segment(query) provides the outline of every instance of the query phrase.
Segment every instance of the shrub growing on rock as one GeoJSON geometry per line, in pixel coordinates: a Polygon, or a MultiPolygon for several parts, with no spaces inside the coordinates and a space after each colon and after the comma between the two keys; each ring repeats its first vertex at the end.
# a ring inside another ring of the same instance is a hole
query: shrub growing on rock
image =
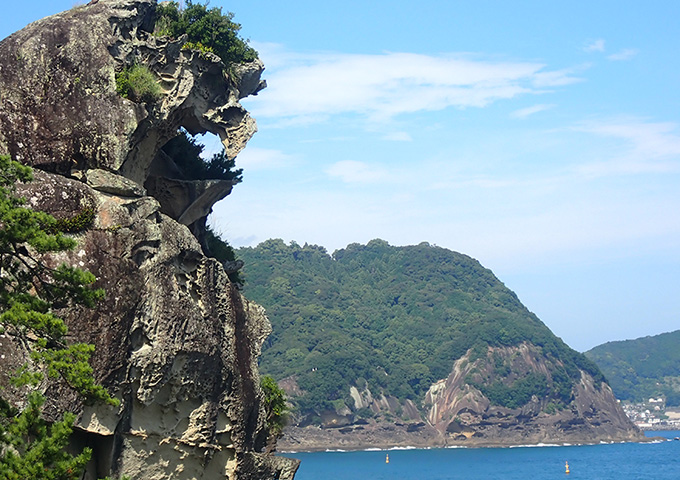
{"type": "Polygon", "coordinates": [[[262,376],[260,384],[264,394],[264,404],[267,415],[267,427],[271,435],[277,437],[281,435],[286,424],[289,408],[286,402],[285,392],[280,388],[275,380],[270,376],[262,376]]]}
{"type": "Polygon", "coordinates": [[[235,169],[235,159],[229,159],[224,151],[214,154],[211,158],[206,160],[201,157],[202,152],[205,147],[198,142],[182,129],[179,134],[168,142],[162,149],[175,163],[182,173],[185,180],[204,180],[208,179],[225,180],[231,180],[234,184],[242,182],[242,169],[235,169]]]}
{"type": "Polygon", "coordinates": [[[116,88],[118,93],[122,96],[138,103],[151,103],[159,99],[162,93],[155,74],[149,70],[146,66],[140,65],[133,65],[124,69],[116,75],[116,88]]]}
{"type": "Polygon", "coordinates": [[[194,4],[191,0],[187,0],[185,8],[180,8],[178,2],[173,1],[158,5],[156,12],[156,19],[155,34],[178,38],[183,35],[187,35],[187,45],[191,45],[202,51],[209,51],[218,55],[226,65],[251,62],[258,57],[257,52],[244,40],[237,35],[241,28],[240,24],[233,22],[233,13],[229,12],[223,14],[221,8],[215,7],[208,9],[207,5],[194,4]]]}

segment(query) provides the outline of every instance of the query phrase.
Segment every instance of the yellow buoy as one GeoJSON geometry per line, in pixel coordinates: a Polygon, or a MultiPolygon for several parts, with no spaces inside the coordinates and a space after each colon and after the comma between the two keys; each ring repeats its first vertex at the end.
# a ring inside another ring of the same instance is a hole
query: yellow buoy
{"type": "Polygon", "coordinates": [[[565,461],[565,473],[568,474],[570,473],[569,465],[568,462],[565,461]]]}
{"type": "Polygon", "coordinates": [[[389,454],[386,454],[386,458],[385,463],[387,463],[388,465],[389,461],[389,454]]]}

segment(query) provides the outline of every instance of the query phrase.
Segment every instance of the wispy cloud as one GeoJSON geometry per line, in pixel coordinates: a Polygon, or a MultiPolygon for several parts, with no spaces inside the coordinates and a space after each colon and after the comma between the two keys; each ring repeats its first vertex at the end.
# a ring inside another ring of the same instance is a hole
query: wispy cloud
{"type": "Polygon", "coordinates": [[[274,118],[279,121],[304,118],[318,119],[324,116],[348,114],[360,114],[373,121],[386,120],[398,115],[424,111],[434,111],[449,108],[483,107],[500,100],[513,98],[525,94],[544,92],[549,88],[567,85],[581,80],[570,70],[548,70],[546,65],[538,63],[488,60],[466,55],[426,55],[407,53],[389,53],[369,55],[329,53],[295,54],[270,46],[260,53],[266,64],[276,66],[266,75],[269,87],[248,105],[259,119],[274,118]],[[288,63],[279,61],[283,55],[288,63]],[[270,60],[269,55],[280,58],[270,60]]]}
{"type": "MultiPolygon", "coordinates": [[[[639,49],[628,48],[624,48],[615,53],[611,54],[606,57],[608,60],[615,61],[622,61],[629,60],[634,57],[639,53],[639,49]]],[[[605,46],[605,41],[602,39],[597,39],[590,42],[583,47],[583,51],[590,53],[598,52],[600,53],[604,53],[606,49],[605,46]]]]}
{"type": "Polygon", "coordinates": [[[675,157],[680,156],[680,135],[679,124],[672,122],[648,122],[635,118],[625,119],[602,121],[592,121],[583,124],[577,129],[601,135],[614,137],[626,140],[635,147],[635,151],[651,158],[675,157]]]}
{"type": "Polygon", "coordinates": [[[532,106],[517,110],[511,113],[511,118],[516,118],[523,119],[535,114],[555,107],[555,104],[539,104],[532,106]]]}
{"type": "Polygon", "coordinates": [[[629,60],[636,56],[640,51],[636,49],[622,49],[622,50],[614,54],[607,56],[607,59],[614,61],[624,61],[629,60]]]}
{"type": "Polygon", "coordinates": [[[535,73],[532,78],[533,86],[539,89],[569,85],[583,81],[581,77],[574,76],[578,73],[589,68],[590,64],[585,64],[577,67],[551,71],[540,71],[535,73]]]}
{"type": "Polygon", "coordinates": [[[643,120],[634,118],[625,118],[610,120],[592,121],[576,126],[574,130],[612,138],[622,140],[625,146],[618,152],[613,152],[610,160],[583,165],[579,170],[583,173],[592,176],[601,176],[621,174],[680,172],[680,125],[670,122],[647,122],[643,120]]]}
{"type": "Polygon", "coordinates": [[[601,39],[597,39],[590,42],[584,46],[583,50],[587,52],[604,52],[605,50],[605,40],[601,39]]]}
{"type": "Polygon", "coordinates": [[[238,167],[243,168],[247,171],[261,170],[287,167],[296,159],[291,155],[287,154],[279,150],[258,148],[256,147],[248,147],[239,154],[236,161],[238,167]]]}

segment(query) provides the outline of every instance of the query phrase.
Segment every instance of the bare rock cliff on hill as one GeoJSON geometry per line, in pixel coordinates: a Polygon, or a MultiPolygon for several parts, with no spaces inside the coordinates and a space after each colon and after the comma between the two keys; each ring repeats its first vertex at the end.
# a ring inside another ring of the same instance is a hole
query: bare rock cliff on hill
{"type": "Polygon", "coordinates": [[[487,355],[477,359],[471,358],[470,351],[455,362],[450,376],[432,385],[426,394],[427,422],[446,438],[447,444],[528,444],[551,443],[598,443],[604,441],[639,441],[644,438],[618,405],[610,387],[604,382],[596,382],[589,373],[581,370],[581,379],[573,388],[571,393],[573,400],[567,405],[551,406],[552,396],[544,393],[532,395],[530,400],[520,407],[512,408],[495,405],[475,386],[480,384],[497,385],[497,390],[503,386],[537,374],[551,382],[554,370],[540,348],[527,342],[517,347],[490,347],[487,355]],[[509,366],[510,375],[498,378],[495,365],[499,363],[509,366]]]}
{"type": "MultiPolygon", "coordinates": [[[[35,167],[35,181],[20,188],[31,207],[68,219],[90,209],[95,212],[93,227],[76,235],[77,249],[50,259],[56,264],[64,261],[93,272],[106,292],[106,299],[97,309],[62,312],[74,338],[96,345],[93,361],[97,379],[122,401],[119,408],[83,405],[57,383],[45,385],[49,415],[69,408],[79,415],[76,441],[95,450],[86,478],[126,475],[133,479],[238,479],[293,478],[298,462],[263,453],[269,439],[257,366],[260,348],[271,328],[262,308],[246,300],[231,282],[219,261],[206,257],[197,237],[213,204],[228,195],[233,185],[228,181],[193,181],[173,176],[158,150],[183,127],[192,133],[209,132],[219,135],[230,157],[237,155],[256,129],[254,122],[238,101],[264,87],[259,78],[264,66],[258,61],[230,68],[228,75],[218,57],[180,48],[184,40],[153,36],[155,0],[100,0],[34,23],[0,42],[0,152],[35,167]],[[116,93],[115,73],[134,63],[146,65],[157,76],[164,92],[158,102],[136,103],[116,93]]],[[[0,367],[3,379],[14,362],[23,361],[19,345],[3,345],[11,353],[0,367]]]]}

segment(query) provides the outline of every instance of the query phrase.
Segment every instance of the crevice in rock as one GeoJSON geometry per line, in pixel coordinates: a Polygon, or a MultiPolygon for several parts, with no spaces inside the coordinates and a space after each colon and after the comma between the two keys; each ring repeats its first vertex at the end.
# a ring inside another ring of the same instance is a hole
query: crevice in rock
{"type": "Polygon", "coordinates": [[[145,347],[150,347],[150,342],[148,338],[141,327],[136,327],[130,335],[130,346],[133,353],[145,347]]]}
{"type": "Polygon", "coordinates": [[[254,435],[257,430],[257,423],[259,415],[259,398],[256,392],[255,380],[251,368],[253,364],[252,359],[251,340],[248,325],[248,320],[240,293],[233,285],[229,285],[229,297],[234,318],[234,344],[236,355],[235,361],[238,373],[237,381],[241,384],[239,390],[245,425],[240,426],[244,445],[249,446],[253,445],[254,435]]]}

